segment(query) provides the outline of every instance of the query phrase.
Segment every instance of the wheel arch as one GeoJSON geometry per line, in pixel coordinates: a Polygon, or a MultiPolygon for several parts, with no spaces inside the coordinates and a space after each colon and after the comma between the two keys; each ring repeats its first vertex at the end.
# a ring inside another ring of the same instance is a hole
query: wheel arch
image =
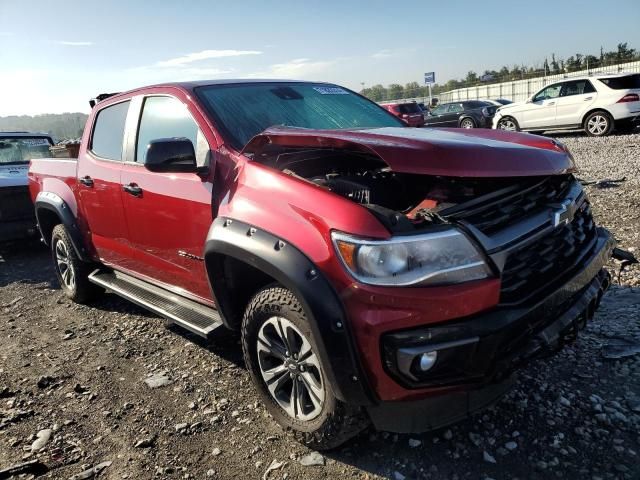
{"type": "Polygon", "coordinates": [[[84,261],[90,261],[90,256],[73,213],[67,204],[61,197],[54,193],[48,192],[39,192],[34,203],[35,212],[39,230],[45,244],[49,245],[53,229],[58,224],[63,224],[69,233],[74,249],[79,258],[84,261]]]}
{"type": "Polygon", "coordinates": [[[294,246],[268,232],[233,219],[217,218],[210,229],[205,246],[204,256],[207,273],[215,302],[225,325],[231,328],[237,328],[248,302],[258,289],[271,283],[277,283],[292,291],[301,303],[308,318],[323,364],[327,366],[329,380],[337,397],[345,402],[360,405],[372,404],[373,395],[360,364],[344,310],[336,292],[325,277],[305,255],[294,246]]]}
{"type": "Polygon", "coordinates": [[[583,115],[581,122],[581,126],[586,129],[586,121],[589,115],[596,112],[601,111],[607,114],[610,118],[613,123],[614,121],[613,115],[605,108],[601,107],[594,107],[590,109],[583,115]]]}

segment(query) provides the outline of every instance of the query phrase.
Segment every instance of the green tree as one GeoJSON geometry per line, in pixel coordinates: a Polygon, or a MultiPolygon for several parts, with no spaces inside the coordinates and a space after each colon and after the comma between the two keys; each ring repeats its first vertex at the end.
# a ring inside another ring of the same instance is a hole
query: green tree
{"type": "Polygon", "coordinates": [[[390,84],[387,89],[387,99],[392,100],[404,98],[404,89],[402,85],[393,83],[395,84],[390,84]]]}

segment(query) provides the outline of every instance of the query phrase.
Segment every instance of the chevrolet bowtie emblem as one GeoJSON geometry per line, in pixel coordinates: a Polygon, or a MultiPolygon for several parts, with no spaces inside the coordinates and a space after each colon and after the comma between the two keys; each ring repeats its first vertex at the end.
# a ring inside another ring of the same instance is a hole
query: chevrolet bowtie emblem
{"type": "Polygon", "coordinates": [[[577,208],[575,202],[572,200],[564,200],[559,206],[559,208],[554,209],[551,214],[553,227],[556,227],[570,223],[573,219],[577,208]]]}

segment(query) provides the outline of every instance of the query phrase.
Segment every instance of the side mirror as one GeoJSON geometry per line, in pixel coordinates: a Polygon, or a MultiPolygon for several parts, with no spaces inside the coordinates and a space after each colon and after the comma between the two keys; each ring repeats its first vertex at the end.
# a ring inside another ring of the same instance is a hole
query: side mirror
{"type": "Polygon", "coordinates": [[[167,138],[151,140],[147,147],[145,162],[145,167],[149,170],[155,172],[198,172],[194,147],[191,141],[186,138],[183,137],[179,138],[167,138]]]}

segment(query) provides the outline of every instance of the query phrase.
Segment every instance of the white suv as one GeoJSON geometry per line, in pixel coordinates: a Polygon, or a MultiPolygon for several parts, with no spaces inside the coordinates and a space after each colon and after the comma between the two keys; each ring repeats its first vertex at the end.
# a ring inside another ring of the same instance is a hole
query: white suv
{"type": "Polygon", "coordinates": [[[619,130],[632,130],[640,118],[640,74],[603,74],[586,77],[579,77],[568,79],[548,85],[525,101],[509,104],[499,108],[494,117],[493,128],[516,131],[541,132],[547,130],[584,129],[589,136],[604,136],[610,133],[614,127],[619,130]]]}

